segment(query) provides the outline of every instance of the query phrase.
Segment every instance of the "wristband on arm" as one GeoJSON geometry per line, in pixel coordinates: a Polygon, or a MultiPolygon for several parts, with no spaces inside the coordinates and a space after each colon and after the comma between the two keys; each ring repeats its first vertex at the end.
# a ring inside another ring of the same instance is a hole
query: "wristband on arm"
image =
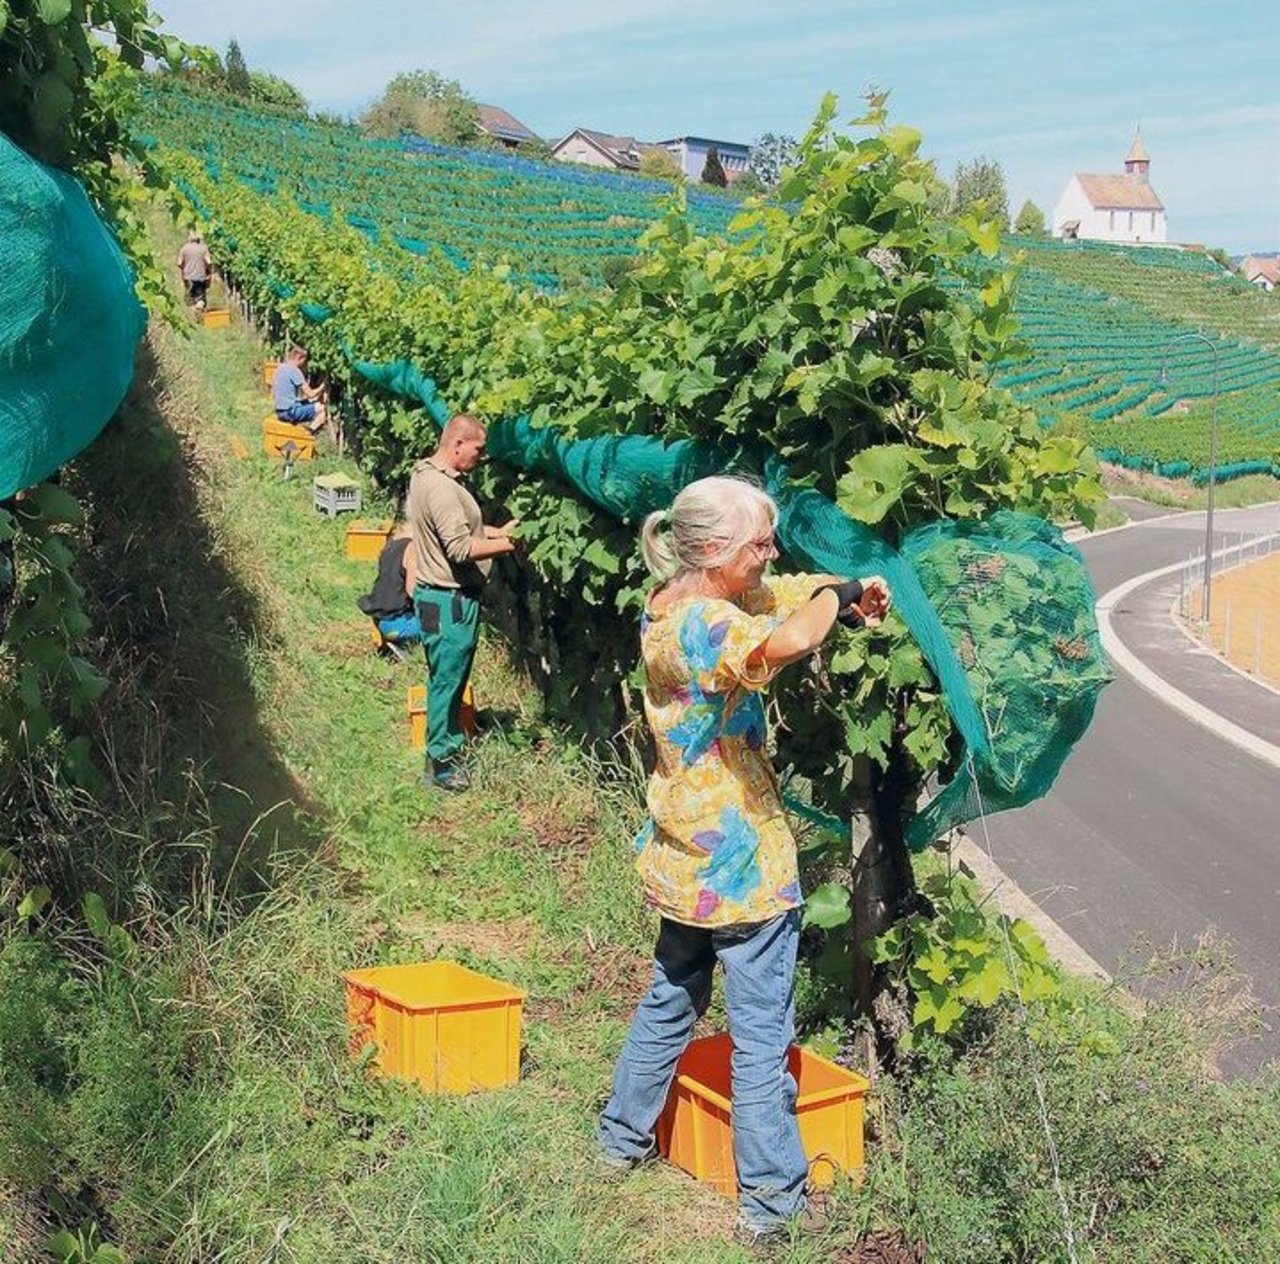
{"type": "Polygon", "coordinates": [[[832,583],[819,586],[811,594],[811,599],[820,593],[829,590],[836,593],[838,602],[837,622],[846,628],[855,629],[865,626],[865,619],[856,606],[863,596],[863,585],[857,579],[838,583],[832,583]]]}

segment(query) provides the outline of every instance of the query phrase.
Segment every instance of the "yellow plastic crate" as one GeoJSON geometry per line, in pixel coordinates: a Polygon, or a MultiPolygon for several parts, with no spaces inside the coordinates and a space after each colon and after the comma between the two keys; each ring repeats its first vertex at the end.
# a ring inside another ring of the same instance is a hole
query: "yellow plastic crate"
{"type": "Polygon", "coordinates": [[[296,448],[294,460],[310,460],[314,458],[315,442],[314,436],[303,426],[297,425],[280,420],[273,413],[263,419],[262,428],[264,453],[270,457],[281,457],[284,445],[289,442],[293,442],[296,448]]]}
{"type": "Polygon", "coordinates": [[[273,387],[274,375],[280,364],[280,361],[272,360],[266,360],[262,366],[262,375],[263,385],[269,390],[273,387]]]}
{"type": "Polygon", "coordinates": [[[451,961],[434,961],[429,963],[368,968],[345,973],[347,1016],[353,1057],[371,1042],[377,1049],[375,1064],[382,1075],[414,1082],[430,1093],[458,1094],[506,1086],[518,1080],[524,992],[451,961]]]}
{"type": "Polygon", "coordinates": [[[392,521],[370,522],[355,521],[346,528],[344,551],[346,559],[362,561],[377,561],[383,548],[390,539],[393,531],[392,521]]]}
{"type": "MultiPolygon", "coordinates": [[[[660,1153],[690,1174],[728,1196],[736,1194],[736,1172],[732,1144],[731,1089],[731,1038],[726,1032],[692,1042],[681,1059],[656,1133],[660,1153]]],[[[864,1166],[864,1109],[869,1080],[795,1045],[790,1051],[790,1069],[799,1086],[796,1110],[802,1144],[810,1165],[810,1183],[822,1189],[833,1184],[837,1171],[858,1175],[864,1166]]]]}
{"type": "MultiPolygon", "coordinates": [[[[427,716],[427,685],[418,684],[407,687],[407,710],[410,721],[411,749],[422,750],[426,748],[427,716]]],[[[477,732],[475,717],[475,701],[472,686],[469,681],[464,688],[460,713],[461,726],[465,735],[472,738],[477,732]]]]}
{"type": "Polygon", "coordinates": [[[209,309],[202,314],[202,323],[205,328],[227,328],[230,324],[230,311],[226,309],[209,309]]]}

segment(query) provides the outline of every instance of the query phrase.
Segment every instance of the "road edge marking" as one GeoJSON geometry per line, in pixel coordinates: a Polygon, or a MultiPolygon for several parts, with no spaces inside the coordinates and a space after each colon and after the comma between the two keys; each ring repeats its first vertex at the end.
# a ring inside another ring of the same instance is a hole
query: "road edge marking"
{"type": "Polygon", "coordinates": [[[999,910],[1012,919],[1021,918],[1030,924],[1042,938],[1052,958],[1070,974],[1107,984],[1112,982],[1112,975],[1002,869],[994,859],[963,831],[959,831],[951,849],[954,857],[982,888],[988,891],[999,910]]]}

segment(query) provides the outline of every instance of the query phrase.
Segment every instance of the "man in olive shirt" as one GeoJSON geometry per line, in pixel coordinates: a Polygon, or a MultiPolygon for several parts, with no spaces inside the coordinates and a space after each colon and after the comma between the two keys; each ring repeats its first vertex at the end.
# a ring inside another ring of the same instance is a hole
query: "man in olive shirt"
{"type": "Polygon", "coordinates": [[[479,634],[479,594],[495,557],[511,553],[517,548],[511,533],[514,521],[501,528],[484,526],[478,502],[461,482],[461,476],[476,468],[483,456],[487,436],[483,425],[473,416],[457,414],[445,426],[436,452],[415,466],[408,491],[407,517],[412,535],[416,572],[415,607],[422,630],[428,670],[426,785],[450,790],[467,788],[467,777],[457,762],[464,740],[460,719],[461,701],[472,666],[479,634]]]}
{"type": "Polygon", "coordinates": [[[188,301],[193,304],[197,311],[204,311],[210,275],[212,268],[212,259],[199,233],[193,229],[189,234],[187,242],[181,247],[177,259],[177,264],[187,291],[188,301]]]}

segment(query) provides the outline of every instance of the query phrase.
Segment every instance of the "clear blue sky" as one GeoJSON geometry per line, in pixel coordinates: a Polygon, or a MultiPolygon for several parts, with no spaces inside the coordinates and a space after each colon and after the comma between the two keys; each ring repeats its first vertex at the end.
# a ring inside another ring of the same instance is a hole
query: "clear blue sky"
{"type": "Polygon", "coordinates": [[[1047,1],[883,0],[874,6],[859,0],[593,0],[493,0],[475,5],[337,0],[152,0],[170,32],[223,50],[236,36],[252,68],[272,70],[293,81],[317,107],[348,111],[367,103],[397,71],[426,67],[458,79],[476,99],[504,106],[537,132],[553,139],[580,125],[654,140],[688,133],[748,143],[764,131],[800,133],[828,88],[839,94],[845,119],[858,113],[858,95],[870,84],[891,90],[892,118],[923,130],[926,150],[949,178],[957,162],[983,153],[1004,165],[1013,212],[1030,196],[1049,214],[1071,173],[1118,171],[1139,122],[1151,157],[1151,181],[1166,205],[1171,239],[1220,245],[1233,253],[1280,249],[1280,29],[1273,6],[1254,0],[1054,4],[1047,1]]]}

